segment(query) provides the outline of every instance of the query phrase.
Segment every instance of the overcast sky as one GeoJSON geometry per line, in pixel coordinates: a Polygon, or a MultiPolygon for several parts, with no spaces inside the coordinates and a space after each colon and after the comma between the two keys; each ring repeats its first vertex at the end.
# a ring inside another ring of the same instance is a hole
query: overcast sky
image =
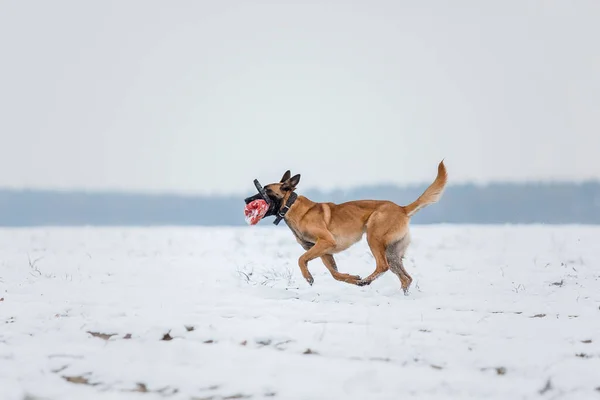
{"type": "Polygon", "coordinates": [[[377,183],[429,183],[435,176],[437,163],[445,157],[452,183],[473,182],[600,178],[600,0],[406,1],[367,1],[261,2],[246,0],[220,1],[162,1],[0,0],[0,187],[215,193],[248,193],[256,176],[263,184],[280,178],[287,167],[303,176],[299,187],[338,188],[377,183]]]}

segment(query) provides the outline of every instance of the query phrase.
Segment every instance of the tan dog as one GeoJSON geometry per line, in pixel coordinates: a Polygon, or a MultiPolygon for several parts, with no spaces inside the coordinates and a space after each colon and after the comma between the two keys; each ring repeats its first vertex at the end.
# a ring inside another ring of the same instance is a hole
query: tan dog
{"type": "Polygon", "coordinates": [[[339,204],[314,202],[303,196],[298,196],[294,191],[300,180],[299,174],[292,177],[290,171],[286,171],[279,183],[268,184],[264,188],[268,196],[277,206],[279,216],[283,217],[299,243],[306,251],[298,260],[303,277],[312,285],[314,280],[308,269],[308,262],[319,257],[335,279],[360,286],[369,284],[390,269],[400,280],[403,291],[407,294],[412,281],[411,277],[406,271],[403,265],[404,254],[410,243],[409,224],[411,216],[422,208],[439,200],[447,183],[447,173],[443,161],[439,163],[437,177],[417,200],[407,206],[400,206],[390,201],[367,200],[351,201],[339,204]],[[362,239],[366,232],[368,244],[376,262],[375,271],[363,280],[358,276],[339,272],[333,255],[347,249],[362,239]]]}

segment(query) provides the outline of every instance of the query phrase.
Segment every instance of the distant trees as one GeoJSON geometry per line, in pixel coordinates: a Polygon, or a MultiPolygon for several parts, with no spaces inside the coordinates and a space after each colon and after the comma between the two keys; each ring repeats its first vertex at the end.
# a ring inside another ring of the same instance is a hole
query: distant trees
{"type": "MultiPolygon", "coordinates": [[[[92,194],[72,192],[0,190],[0,226],[71,225],[173,225],[234,226],[245,225],[243,216],[244,196],[195,197],[110,193],[96,193],[92,194]]],[[[476,224],[503,223],[600,224],[600,182],[587,182],[582,184],[570,183],[497,183],[484,186],[468,185],[449,186],[440,202],[421,210],[413,219],[414,223],[426,224],[435,223],[465,223],[476,224]]],[[[408,204],[417,198],[425,189],[424,185],[411,187],[377,186],[366,186],[346,191],[338,190],[327,193],[316,191],[299,192],[316,201],[330,201],[336,203],[357,199],[389,199],[401,205],[408,204]]]]}

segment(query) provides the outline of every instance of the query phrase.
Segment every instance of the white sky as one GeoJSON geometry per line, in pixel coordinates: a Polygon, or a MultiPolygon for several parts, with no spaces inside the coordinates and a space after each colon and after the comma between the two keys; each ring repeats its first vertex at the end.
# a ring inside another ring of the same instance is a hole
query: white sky
{"type": "Polygon", "coordinates": [[[255,176],[264,184],[279,178],[287,168],[303,176],[299,187],[342,188],[367,183],[428,183],[434,178],[438,161],[445,157],[452,182],[477,182],[600,178],[600,0],[422,1],[302,2],[208,1],[160,1],[0,0],[0,187],[229,193],[251,192],[255,176]]]}

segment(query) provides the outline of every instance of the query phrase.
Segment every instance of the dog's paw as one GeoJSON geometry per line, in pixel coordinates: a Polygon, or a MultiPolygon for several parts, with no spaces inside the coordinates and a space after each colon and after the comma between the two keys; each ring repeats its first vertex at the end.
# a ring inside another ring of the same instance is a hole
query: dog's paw
{"type": "Polygon", "coordinates": [[[306,281],[308,282],[310,286],[312,286],[314,282],[314,277],[313,279],[312,275],[308,275],[310,276],[305,277],[306,281]]]}
{"type": "Polygon", "coordinates": [[[358,280],[357,283],[357,285],[362,287],[363,286],[370,285],[371,281],[365,280],[358,280]]]}

